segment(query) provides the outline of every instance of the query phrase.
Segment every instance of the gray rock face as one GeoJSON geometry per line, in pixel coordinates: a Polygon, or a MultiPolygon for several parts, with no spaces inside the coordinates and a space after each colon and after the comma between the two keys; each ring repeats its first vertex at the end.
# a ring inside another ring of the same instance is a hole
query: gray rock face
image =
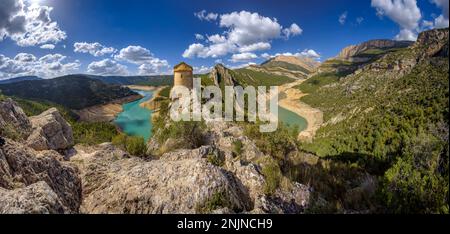
{"type": "Polygon", "coordinates": [[[448,28],[444,29],[435,29],[427,31],[420,33],[414,47],[419,49],[424,50],[423,57],[429,57],[438,55],[443,56],[448,56],[449,33],[449,29],[448,28]]]}
{"type": "Polygon", "coordinates": [[[32,132],[27,141],[28,146],[36,150],[59,150],[66,149],[70,147],[74,144],[73,137],[72,129],[68,122],[64,119],[56,108],[52,108],[39,115],[30,118],[32,125],[32,132]]]}
{"type": "Polygon", "coordinates": [[[109,144],[104,144],[93,148],[76,145],[77,154],[70,159],[79,166],[83,180],[83,201],[80,209],[81,213],[130,213],[149,214],[162,213],[166,214],[173,213],[265,213],[269,212],[282,213],[300,213],[308,205],[309,197],[309,191],[307,187],[302,185],[295,185],[289,190],[279,190],[271,197],[264,195],[265,180],[258,165],[251,163],[243,163],[239,160],[234,159],[229,151],[224,152],[226,161],[224,166],[215,166],[208,160],[208,156],[213,152],[215,146],[203,146],[194,150],[183,149],[170,152],[162,155],[159,159],[149,160],[133,157],[109,144]]]}
{"type": "Polygon", "coordinates": [[[210,78],[214,83],[217,87],[218,86],[222,83],[227,86],[235,86],[237,85],[237,81],[231,76],[229,69],[228,69],[221,64],[217,64],[211,71],[210,74],[210,78]]]}
{"type": "Polygon", "coordinates": [[[19,212],[32,213],[36,211],[61,213],[77,213],[81,201],[81,181],[77,174],[77,169],[70,164],[66,163],[60,161],[62,156],[54,151],[44,151],[38,152],[19,143],[6,139],[5,143],[0,149],[0,187],[2,196],[0,196],[0,213],[19,212]],[[41,209],[39,204],[45,204],[46,209],[41,209]],[[32,204],[36,204],[36,208],[31,207],[32,204]],[[52,190],[54,194],[48,192],[52,190]],[[7,206],[3,204],[11,204],[7,206]],[[44,182],[47,186],[43,185],[44,182]],[[35,185],[37,183],[41,184],[35,185]]]}
{"type": "Polygon", "coordinates": [[[14,135],[19,138],[26,137],[30,134],[31,130],[31,123],[26,115],[23,111],[17,104],[16,102],[8,98],[0,103],[0,135],[11,137],[14,135]]]}
{"type": "Polygon", "coordinates": [[[363,52],[370,49],[375,49],[396,48],[400,48],[409,46],[414,42],[404,41],[382,40],[371,40],[366,42],[365,42],[358,45],[352,45],[345,48],[339,53],[338,58],[346,60],[351,60],[355,62],[365,62],[364,58],[352,58],[357,56],[363,52]]]}
{"type": "Polygon", "coordinates": [[[159,160],[146,161],[134,157],[128,158],[124,157],[125,153],[109,145],[102,145],[90,152],[91,149],[76,147],[79,154],[71,158],[72,161],[79,163],[83,179],[83,194],[84,198],[81,208],[81,212],[86,213],[139,213],[143,214],[156,213],[196,213],[214,196],[219,194],[227,200],[227,207],[235,211],[241,211],[251,209],[251,204],[247,194],[240,189],[236,180],[224,170],[209,163],[200,154],[201,150],[180,150],[165,154],[159,160]]]}
{"type": "Polygon", "coordinates": [[[26,187],[13,190],[8,190],[0,187],[0,214],[59,214],[67,212],[61,200],[55,192],[49,187],[47,183],[41,181],[34,184],[32,184],[26,187]]]}

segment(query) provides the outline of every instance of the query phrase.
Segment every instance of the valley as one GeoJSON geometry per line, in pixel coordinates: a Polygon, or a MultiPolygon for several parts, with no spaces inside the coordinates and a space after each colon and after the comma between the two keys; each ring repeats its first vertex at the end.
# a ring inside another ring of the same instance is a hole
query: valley
{"type": "Polygon", "coordinates": [[[199,75],[203,86],[212,85],[222,89],[226,86],[279,86],[280,126],[274,133],[260,133],[257,123],[247,122],[173,122],[168,115],[170,104],[169,92],[174,82],[173,76],[112,76],[70,75],[51,79],[21,78],[0,84],[0,175],[0,213],[199,213],[218,214],[241,213],[261,214],[272,213],[448,213],[448,123],[449,97],[448,28],[423,31],[415,42],[374,40],[346,47],[336,56],[322,62],[303,57],[279,55],[259,64],[231,70],[222,64],[215,65],[209,73],[199,75]]]}

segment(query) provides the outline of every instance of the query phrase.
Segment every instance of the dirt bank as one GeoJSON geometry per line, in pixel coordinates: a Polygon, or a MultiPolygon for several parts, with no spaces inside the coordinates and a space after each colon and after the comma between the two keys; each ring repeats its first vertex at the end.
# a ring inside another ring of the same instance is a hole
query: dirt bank
{"type": "Polygon", "coordinates": [[[304,131],[300,132],[298,138],[303,141],[311,141],[314,137],[316,132],[320,127],[323,123],[323,113],[319,110],[308,105],[300,101],[300,98],[308,94],[303,93],[298,89],[294,87],[304,82],[306,80],[299,80],[292,83],[286,84],[279,87],[279,105],[284,108],[289,110],[301,116],[306,119],[307,123],[307,127],[304,131]]]}
{"type": "Polygon", "coordinates": [[[107,104],[93,106],[91,107],[85,108],[81,110],[73,110],[79,116],[81,121],[92,122],[109,122],[114,120],[117,115],[123,111],[122,106],[125,103],[131,102],[142,98],[142,95],[134,95],[115,100],[107,104]]]}

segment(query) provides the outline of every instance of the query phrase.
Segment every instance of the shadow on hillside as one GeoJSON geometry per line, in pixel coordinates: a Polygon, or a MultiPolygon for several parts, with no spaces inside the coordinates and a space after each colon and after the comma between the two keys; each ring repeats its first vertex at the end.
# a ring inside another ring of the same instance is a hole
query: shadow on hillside
{"type": "Polygon", "coordinates": [[[370,154],[359,153],[351,152],[345,152],[338,155],[326,156],[321,159],[325,160],[329,160],[342,163],[349,164],[356,164],[362,168],[363,168],[369,173],[375,175],[382,175],[388,167],[388,162],[381,160],[370,154]]]}
{"type": "MultiPolygon", "coordinates": [[[[290,163],[289,168],[289,172],[292,179],[300,183],[311,187],[310,204],[306,212],[311,213],[329,213],[352,212],[364,212],[373,211],[375,206],[375,195],[377,184],[376,176],[369,172],[366,168],[371,166],[366,163],[365,167],[361,166],[361,158],[374,158],[370,155],[351,153],[345,153],[340,155],[332,156],[321,158],[314,164],[306,162],[290,163]]],[[[374,161],[373,163],[377,164],[380,162],[374,161]]]]}

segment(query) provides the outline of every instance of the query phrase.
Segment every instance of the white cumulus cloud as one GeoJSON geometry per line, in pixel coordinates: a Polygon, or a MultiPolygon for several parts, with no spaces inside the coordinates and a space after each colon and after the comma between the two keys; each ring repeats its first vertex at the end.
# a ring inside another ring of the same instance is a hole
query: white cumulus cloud
{"type": "Polygon", "coordinates": [[[74,44],[74,52],[83,53],[88,53],[96,57],[104,56],[104,55],[113,53],[117,50],[112,47],[107,47],[97,42],[90,43],[84,42],[77,42],[75,43],[74,44]]]}
{"type": "Polygon", "coordinates": [[[20,46],[33,46],[47,44],[51,43],[55,44],[66,39],[67,36],[65,32],[60,29],[58,24],[50,18],[50,14],[53,9],[52,7],[42,6],[35,2],[20,0],[0,0],[0,41],[7,37],[11,38],[14,41],[20,46]]]}
{"type": "Polygon", "coordinates": [[[235,63],[240,62],[244,62],[252,60],[258,58],[258,56],[256,54],[247,52],[245,53],[233,54],[230,60],[231,61],[235,63]]]}
{"type": "Polygon", "coordinates": [[[200,34],[195,34],[195,38],[198,40],[204,40],[204,36],[200,34]]]}
{"type": "Polygon", "coordinates": [[[51,44],[43,44],[45,45],[41,45],[40,48],[43,49],[53,50],[55,47],[55,45],[51,44]]]}
{"type": "Polygon", "coordinates": [[[209,21],[213,21],[217,20],[218,16],[218,14],[217,13],[213,13],[211,12],[207,13],[206,10],[202,10],[202,11],[194,13],[194,16],[201,20],[209,21]]]}
{"type": "Polygon", "coordinates": [[[288,38],[292,36],[300,35],[303,31],[297,24],[294,23],[288,28],[283,29],[283,32],[286,38],[288,38]]]}
{"type": "Polygon", "coordinates": [[[318,53],[312,49],[307,49],[303,50],[300,54],[300,56],[307,57],[315,59],[320,59],[320,57],[321,57],[319,53],[318,53]]]}
{"type": "Polygon", "coordinates": [[[194,74],[202,74],[209,73],[211,71],[212,67],[203,66],[203,65],[199,67],[194,67],[194,74]]]}
{"type": "Polygon", "coordinates": [[[32,54],[24,53],[18,53],[14,58],[10,58],[0,54],[0,79],[12,78],[20,76],[33,75],[39,76],[45,78],[50,78],[67,74],[79,71],[79,68],[81,64],[80,61],[76,60],[71,62],[65,62],[67,57],[60,54],[48,54],[39,58],[32,54]]]}
{"type": "Polygon", "coordinates": [[[432,2],[442,9],[442,14],[435,18],[434,21],[434,27],[437,28],[444,28],[449,27],[449,1],[447,0],[432,0],[432,2]]]}
{"type": "MultiPolygon", "coordinates": [[[[294,23],[288,28],[283,28],[276,19],[263,16],[259,14],[245,11],[216,15],[219,20],[219,26],[225,29],[223,33],[213,35],[208,37],[207,43],[193,43],[183,52],[183,57],[188,58],[198,57],[203,58],[209,58],[207,57],[217,58],[232,53],[247,53],[260,50],[266,50],[271,48],[271,41],[275,39],[282,38],[283,35],[286,38],[293,36],[300,35],[303,31],[298,25],[294,23]]],[[[195,14],[205,16],[206,12],[200,13],[195,14]]]]}
{"type": "Polygon", "coordinates": [[[340,15],[338,20],[341,25],[344,25],[346,21],[348,13],[346,10],[345,12],[344,12],[340,15]]]}
{"type": "Polygon", "coordinates": [[[400,33],[394,37],[397,40],[416,40],[419,27],[419,23],[422,17],[420,9],[418,8],[416,0],[371,0],[371,5],[377,10],[377,15],[381,17],[386,16],[392,20],[400,26],[400,33]]]}
{"type": "Polygon", "coordinates": [[[138,65],[139,65],[139,74],[143,75],[156,74],[166,71],[170,66],[167,60],[161,59],[154,56],[149,50],[145,48],[140,46],[131,45],[127,47],[120,50],[119,54],[115,55],[114,58],[120,61],[124,61],[138,65]]]}
{"type": "Polygon", "coordinates": [[[128,75],[129,73],[126,66],[120,64],[113,60],[109,59],[104,59],[100,61],[95,61],[89,64],[88,67],[88,73],[98,75],[128,75]]]}

